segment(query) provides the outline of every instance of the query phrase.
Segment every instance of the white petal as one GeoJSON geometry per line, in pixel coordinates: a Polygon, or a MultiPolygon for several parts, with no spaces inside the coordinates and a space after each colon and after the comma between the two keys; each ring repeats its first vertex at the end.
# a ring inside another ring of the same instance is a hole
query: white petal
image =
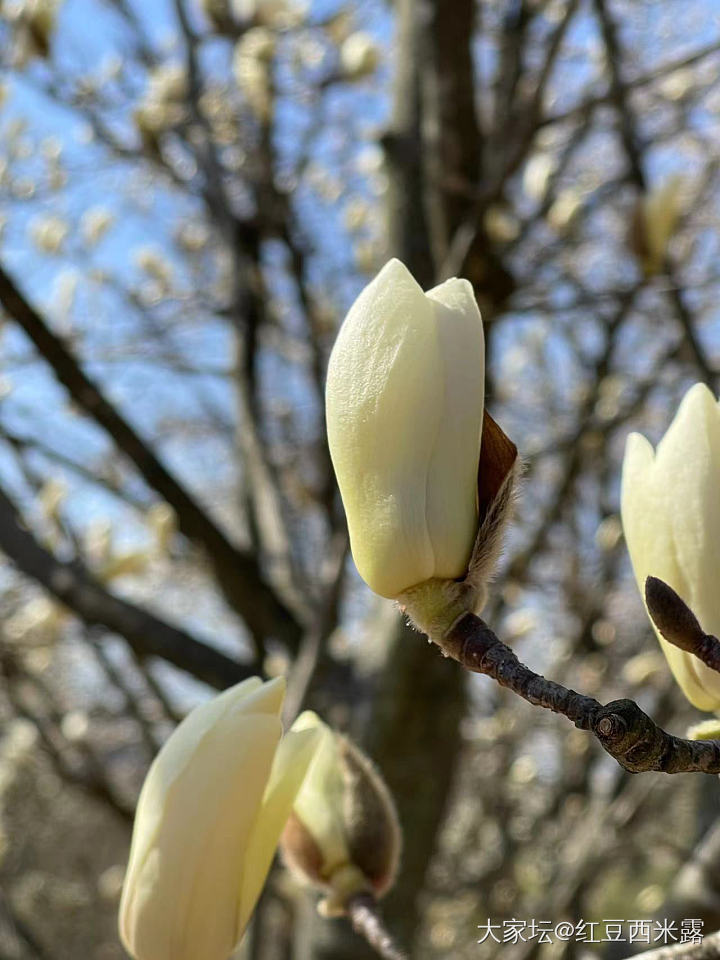
{"type": "Polygon", "coordinates": [[[328,441],[348,520],[353,557],[361,575],[376,593],[393,598],[404,589],[433,575],[434,559],[426,524],[426,486],[429,461],[441,423],[444,383],[433,306],[403,265],[392,260],[360,295],[342,325],[329,362],[326,397],[328,441]]]}
{"type": "MultiPolygon", "coordinates": [[[[628,439],[623,467],[622,492],[622,519],[627,544],[640,592],[643,597],[646,576],[653,575],[665,581],[702,617],[702,611],[697,609],[698,593],[689,574],[697,560],[688,554],[694,544],[699,545],[696,535],[698,471],[685,471],[682,462],[686,458],[697,466],[703,455],[696,442],[697,429],[685,419],[688,412],[696,413],[697,394],[690,405],[683,408],[658,447],[657,456],[645,437],[633,433],[628,439]],[[691,431],[691,450],[687,445],[687,430],[691,431]]],[[[658,638],[673,673],[688,699],[699,709],[708,710],[716,708],[720,699],[720,677],[695,658],[667,642],[658,633],[658,638]]]]}
{"type": "Polygon", "coordinates": [[[307,828],[322,852],[324,869],[326,873],[348,862],[350,858],[343,823],[344,799],[344,784],[336,737],[332,730],[311,711],[305,711],[295,722],[293,730],[317,729],[321,734],[319,745],[307,776],[294,803],[294,812],[307,828]]]}
{"type": "MultiPolygon", "coordinates": [[[[685,589],[676,588],[694,611],[705,631],[717,635],[720,631],[720,592],[717,587],[717,572],[720,568],[720,417],[717,404],[710,390],[704,384],[697,384],[688,391],[670,428],[657,449],[657,468],[665,477],[666,514],[670,519],[675,552],[685,589]]],[[[716,709],[720,702],[720,674],[709,669],[696,658],[686,654],[688,665],[705,692],[705,709],[716,709]]]]}
{"type": "Polygon", "coordinates": [[[317,731],[309,729],[299,732],[288,732],[283,736],[276,754],[269,782],[264,795],[261,809],[252,831],[245,855],[245,866],[241,880],[237,923],[238,935],[242,935],[252,914],[264,883],[282,832],[296,797],[318,746],[319,736],[317,731]]]}
{"type": "MultiPolygon", "coordinates": [[[[121,936],[138,960],[156,960],[164,956],[182,960],[183,954],[174,954],[169,940],[180,921],[169,905],[181,899],[203,853],[197,849],[196,840],[208,833],[207,850],[212,851],[212,821],[220,816],[211,811],[229,802],[238,813],[228,848],[235,850],[235,862],[229,866],[236,872],[230,889],[222,892],[232,899],[232,936],[235,930],[237,897],[242,873],[243,850],[248,841],[247,825],[257,814],[281,732],[279,716],[286,687],[282,678],[264,683],[258,678],[250,678],[193,710],[176,729],[157,756],[148,773],[138,803],[120,914],[121,936]],[[159,954],[142,944],[152,943],[158,935],[171,953],[159,954]],[[167,864],[177,862],[178,866],[169,870],[167,864]],[[239,792],[234,783],[243,782],[239,792]]],[[[216,931],[227,937],[227,912],[216,931]]]]}
{"type": "MultiPolygon", "coordinates": [[[[262,802],[282,728],[278,718],[268,714],[246,714],[241,708],[231,709],[203,736],[182,773],[163,787],[163,811],[148,854],[126,886],[121,907],[121,931],[124,942],[137,960],[227,960],[239,937],[237,922],[238,894],[249,840],[262,802]]],[[[137,816],[143,817],[142,801],[137,816]]]]}
{"type": "Polygon", "coordinates": [[[427,294],[435,302],[439,342],[444,368],[443,378],[444,388],[442,423],[432,454],[427,485],[427,522],[434,554],[434,576],[454,578],[465,574],[477,531],[478,518],[477,499],[477,477],[480,451],[484,401],[484,342],[482,322],[471,284],[467,280],[451,279],[427,294]]]}

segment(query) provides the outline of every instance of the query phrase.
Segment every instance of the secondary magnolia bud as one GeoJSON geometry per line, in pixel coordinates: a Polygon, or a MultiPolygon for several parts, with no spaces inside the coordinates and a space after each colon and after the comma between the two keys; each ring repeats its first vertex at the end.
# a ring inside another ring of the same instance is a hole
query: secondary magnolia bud
{"type": "Polygon", "coordinates": [[[391,598],[432,577],[457,578],[466,573],[478,527],[477,478],[484,404],[484,341],[480,315],[469,281],[453,278],[425,294],[402,263],[392,259],[358,297],[343,323],[329,361],[326,397],[329,446],[348,520],[353,558],[362,577],[377,594],[391,598]]]}
{"type": "Polygon", "coordinates": [[[349,79],[359,79],[372,73],[376,70],[379,60],[379,54],[378,49],[371,36],[364,32],[359,31],[350,35],[342,44],[340,48],[340,62],[343,74],[349,79]]]}
{"type": "Polygon", "coordinates": [[[662,271],[670,242],[682,213],[682,194],[684,182],[680,175],[671,175],[664,181],[653,188],[638,201],[629,234],[629,243],[639,262],[646,276],[650,277],[662,271]]]}
{"type": "MultiPolygon", "coordinates": [[[[676,592],[697,618],[703,631],[717,636],[720,632],[720,593],[717,586],[717,572],[720,565],[720,500],[718,496],[718,477],[720,473],[720,408],[711,391],[704,384],[696,384],[686,394],[671,425],[656,449],[640,434],[631,434],[627,442],[623,466],[621,508],[623,528],[635,575],[642,592],[648,577],[659,578],[676,592]]],[[[656,633],[669,664],[686,697],[701,710],[714,711],[720,709],[720,673],[711,669],[692,654],[667,641],[660,630],[671,626],[668,613],[663,621],[663,609],[655,602],[656,633]]],[[[675,632],[681,627],[687,633],[689,620],[675,624],[675,632]]]]}
{"type": "Polygon", "coordinates": [[[120,907],[120,935],[125,948],[137,960],[226,960],[241,938],[263,885],[282,830],[317,743],[317,734],[310,730],[283,735],[279,717],[284,695],[284,681],[263,682],[253,677],[194,710],[176,729],[152,764],[141,793],[136,814],[131,851],[120,907]]]}
{"type": "Polygon", "coordinates": [[[344,914],[348,899],[358,893],[370,893],[376,898],[383,896],[393,884],[397,870],[401,846],[401,833],[393,800],[379,773],[367,757],[346,738],[334,732],[312,712],[305,712],[294,724],[293,731],[320,730],[320,743],[307,776],[297,796],[281,840],[281,848],[286,863],[301,879],[324,890],[327,896],[318,909],[327,916],[344,914]]]}

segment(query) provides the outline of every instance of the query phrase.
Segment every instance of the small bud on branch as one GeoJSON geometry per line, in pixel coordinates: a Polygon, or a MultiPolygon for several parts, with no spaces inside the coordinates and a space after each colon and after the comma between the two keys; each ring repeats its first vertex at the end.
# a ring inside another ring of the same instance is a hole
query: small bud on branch
{"type": "Polygon", "coordinates": [[[695,656],[713,670],[720,671],[720,641],[715,637],[705,633],[691,609],[669,585],[657,577],[648,576],[645,583],[645,599],[651,619],[665,640],[682,650],[695,656]]]}

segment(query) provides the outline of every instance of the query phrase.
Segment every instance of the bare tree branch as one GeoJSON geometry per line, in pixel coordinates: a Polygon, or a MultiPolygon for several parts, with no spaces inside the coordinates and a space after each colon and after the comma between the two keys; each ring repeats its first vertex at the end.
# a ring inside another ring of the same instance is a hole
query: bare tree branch
{"type": "Polygon", "coordinates": [[[276,637],[295,649],[302,630],[293,615],[262,577],[255,558],[233,545],[225,534],[185,488],[170,472],[150,447],[107,399],[96,384],[86,375],[72,353],[25,298],[7,272],[0,265],[0,302],[10,317],[18,323],[53,370],[58,379],[68,390],[75,403],[108,433],[118,447],[134,464],[150,487],[163,496],[176,512],[180,529],[186,536],[206,549],[224,596],[233,610],[243,618],[259,649],[266,637],[276,637]]]}
{"type": "Polygon", "coordinates": [[[627,699],[613,701],[605,705],[539,675],[520,662],[515,653],[501,641],[484,621],[474,614],[468,613],[461,616],[442,638],[433,638],[445,655],[453,658],[469,670],[489,676],[530,703],[566,716],[578,728],[592,732],[606,751],[625,769],[634,773],[654,771],[672,774],[687,772],[720,773],[720,741],[691,741],[676,737],[659,728],[634,701],[627,699]]]}
{"type": "Polygon", "coordinates": [[[172,626],[154,615],[108,592],[78,563],[61,561],[44,549],[22,523],[16,507],[4,492],[0,489],[0,548],[22,572],[33,578],[89,626],[101,625],[125,638],[139,655],[159,657],[213,686],[222,689],[259,671],[256,666],[243,666],[177,627],[172,626]]]}
{"type": "Polygon", "coordinates": [[[358,895],[351,900],[348,905],[348,915],[354,930],[364,938],[376,954],[384,960],[408,960],[407,955],[401,950],[397,946],[390,935],[385,929],[377,909],[377,905],[373,897],[369,895],[358,895]]]}

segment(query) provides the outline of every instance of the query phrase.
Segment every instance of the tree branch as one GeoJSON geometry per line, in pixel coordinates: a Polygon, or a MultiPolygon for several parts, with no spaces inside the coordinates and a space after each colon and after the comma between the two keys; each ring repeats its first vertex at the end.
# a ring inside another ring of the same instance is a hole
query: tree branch
{"type": "Polygon", "coordinates": [[[33,535],[23,526],[16,507],[4,492],[0,489],[0,548],[22,572],[33,578],[89,626],[100,625],[124,637],[138,655],[159,657],[214,687],[222,689],[257,672],[257,668],[244,666],[180,629],[169,624],[145,610],[115,596],[104,589],[79,562],[62,562],[40,545],[33,535]]]}
{"type": "Polygon", "coordinates": [[[353,897],[348,904],[348,915],[354,930],[363,937],[378,955],[385,960],[407,960],[407,955],[399,949],[388,932],[384,928],[382,920],[378,912],[376,902],[372,896],[364,894],[353,897]]]}
{"type": "MultiPolygon", "coordinates": [[[[629,178],[641,194],[648,192],[648,182],[641,139],[638,133],[638,126],[629,96],[628,85],[622,76],[623,51],[617,28],[606,0],[593,0],[600,25],[610,77],[610,98],[617,112],[620,138],[628,164],[629,178]]],[[[669,298],[677,320],[683,331],[692,359],[703,382],[714,388],[716,374],[696,333],[694,319],[685,299],[674,265],[666,253],[664,265],[664,270],[670,281],[669,298]]]]}
{"type": "Polygon", "coordinates": [[[272,636],[281,640],[294,650],[300,641],[301,628],[293,615],[262,577],[255,559],[231,543],[227,536],[159,459],[150,447],[107,399],[96,384],[86,375],[71,352],[26,299],[6,271],[0,265],[0,302],[10,317],[16,321],[52,368],[57,378],[66,388],[75,403],[110,435],[116,445],[135,465],[147,484],[165,498],[176,512],[180,530],[191,540],[205,548],[224,596],[232,609],[242,617],[260,650],[264,638],[272,636]]]}
{"type": "Polygon", "coordinates": [[[502,642],[485,622],[473,613],[462,614],[440,640],[433,638],[445,655],[452,658],[469,670],[489,676],[530,703],[566,716],[576,727],[592,732],[607,753],[629,772],[657,771],[670,774],[688,772],[720,773],[720,741],[691,741],[676,737],[663,730],[631,699],[616,700],[604,705],[593,698],[585,696],[539,675],[520,662],[514,652],[502,642]]]}

